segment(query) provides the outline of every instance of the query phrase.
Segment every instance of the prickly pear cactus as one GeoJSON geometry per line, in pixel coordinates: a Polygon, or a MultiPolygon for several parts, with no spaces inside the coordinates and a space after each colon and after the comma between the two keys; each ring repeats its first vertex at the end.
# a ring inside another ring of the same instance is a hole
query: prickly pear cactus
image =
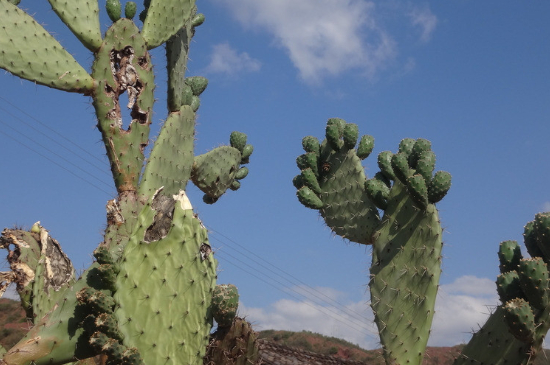
{"type": "Polygon", "coordinates": [[[237,190],[248,173],[247,163],[253,150],[244,134],[233,131],[227,144],[197,157],[194,152],[195,114],[200,106],[200,95],[208,87],[205,77],[185,77],[189,45],[196,29],[204,20],[204,15],[198,14],[193,0],[146,0],[140,16],[144,26],[140,29],[132,20],[139,7],[132,1],[107,0],[104,5],[113,24],[103,33],[100,27],[98,1],[81,2],[49,0],[53,10],[88,50],[93,53],[94,61],[90,72],[80,65],[39,23],[17,6],[16,1],[0,0],[0,19],[3,35],[0,39],[0,67],[17,76],[44,85],[66,91],[80,93],[92,98],[118,196],[107,203],[107,226],[103,241],[94,252],[95,262],[77,279],[71,263],[56,240],[37,222],[29,232],[18,230],[3,230],[0,247],[7,250],[11,271],[2,274],[2,293],[8,283],[15,282],[25,310],[35,325],[24,339],[3,354],[0,364],[61,364],[99,355],[106,364],[200,364],[205,353],[213,320],[211,303],[216,281],[216,264],[205,228],[195,214],[184,189],[190,180],[205,193],[205,202],[214,203],[229,189],[237,190]],[[150,49],[166,44],[168,80],[168,114],[149,156],[145,158],[144,151],[150,139],[155,86],[150,49]],[[123,120],[121,108],[129,108],[131,120],[123,120]],[[128,105],[119,105],[122,94],[127,94],[128,105]]]}
{"type": "Polygon", "coordinates": [[[301,172],[294,180],[298,198],[306,207],[319,210],[327,225],[337,234],[352,241],[373,246],[369,285],[371,293],[371,305],[374,312],[387,364],[420,364],[428,341],[441,269],[442,231],[435,203],[439,202],[446,194],[451,184],[450,173],[439,171],[434,173],[435,157],[429,141],[422,139],[405,139],[401,141],[398,152],[383,151],[378,156],[379,172],[369,179],[365,176],[361,161],[369,156],[374,147],[374,138],[370,136],[359,137],[357,125],[347,123],[334,117],[327,122],[325,141],[320,143],[315,137],[305,137],[302,142],[305,152],[296,160],[301,172]]]}
{"type": "Polygon", "coordinates": [[[548,266],[550,262],[550,212],[536,214],[535,219],[525,225],[524,234],[524,244],[532,258],[523,258],[519,244],[515,241],[505,241],[500,244],[499,251],[500,269],[501,273],[497,278],[496,284],[501,303],[491,315],[487,321],[479,331],[475,333],[460,355],[455,361],[454,365],[469,364],[531,364],[542,348],[542,344],[547,333],[550,328],[550,302],[549,273],[548,266]]]}

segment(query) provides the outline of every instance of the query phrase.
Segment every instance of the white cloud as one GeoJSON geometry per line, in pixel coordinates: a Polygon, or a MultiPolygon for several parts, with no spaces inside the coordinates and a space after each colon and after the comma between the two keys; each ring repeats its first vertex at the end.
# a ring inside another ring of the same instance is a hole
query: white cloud
{"type": "Polygon", "coordinates": [[[412,24],[420,28],[421,32],[420,40],[423,42],[428,42],[431,38],[433,32],[434,32],[438,22],[437,18],[431,11],[428,7],[418,8],[420,7],[415,7],[409,14],[412,24]]]}
{"type": "MultiPolygon", "coordinates": [[[[239,312],[255,325],[256,330],[274,329],[296,331],[308,330],[330,336],[339,337],[368,349],[379,348],[379,341],[376,327],[373,322],[373,316],[370,307],[366,302],[358,302],[346,303],[343,311],[340,305],[319,304],[318,295],[312,297],[310,293],[305,295],[309,298],[302,301],[282,299],[265,308],[254,308],[241,304],[239,312]]],[[[486,278],[479,278],[472,276],[464,276],[456,279],[453,283],[441,286],[436,303],[435,313],[429,345],[434,346],[451,346],[470,341],[471,333],[484,324],[492,308],[498,304],[498,298],[494,281],[486,278]]],[[[345,299],[344,294],[329,288],[317,288],[315,289],[340,302],[345,299]]],[[[302,293],[304,288],[293,288],[298,292],[302,293]]]]}
{"type": "Polygon", "coordinates": [[[235,16],[245,27],[253,27],[265,30],[274,36],[277,45],[285,49],[303,80],[312,84],[317,83],[327,75],[338,75],[347,70],[355,69],[370,77],[385,66],[386,62],[396,56],[396,43],[377,23],[374,15],[375,9],[374,2],[361,0],[262,0],[218,0],[229,5],[235,16]]]}
{"type": "Polygon", "coordinates": [[[234,76],[239,73],[248,72],[256,72],[260,70],[261,66],[261,62],[254,58],[250,57],[248,53],[244,52],[239,53],[227,43],[222,43],[213,46],[211,60],[205,71],[209,73],[222,73],[230,76],[234,76]]]}

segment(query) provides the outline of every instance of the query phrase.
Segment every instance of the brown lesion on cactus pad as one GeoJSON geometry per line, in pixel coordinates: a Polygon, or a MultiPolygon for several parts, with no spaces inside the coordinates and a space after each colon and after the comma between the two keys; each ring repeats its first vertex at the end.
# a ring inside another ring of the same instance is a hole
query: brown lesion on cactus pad
{"type": "Polygon", "coordinates": [[[153,223],[146,230],[144,238],[144,242],[150,243],[161,239],[167,236],[171,227],[176,201],[171,197],[166,196],[157,192],[157,193],[152,202],[151,206],[156,212],[153,223]]]}

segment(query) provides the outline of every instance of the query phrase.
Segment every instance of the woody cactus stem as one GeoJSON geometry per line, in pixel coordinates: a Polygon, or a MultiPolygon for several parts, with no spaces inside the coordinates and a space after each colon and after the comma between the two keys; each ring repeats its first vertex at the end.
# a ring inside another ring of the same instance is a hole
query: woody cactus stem
{"type": "Polygon", "coordinates": [[[207,80],[202,77],[185,77],[190,39],[205,17],[197,13],[193,0],[147,0],[142,15],[143,26],[140,30],[131,19],[137,11],[136,3],[125,2],[123,19],[120,0],[106,0],[107,13],[113,22],[102,38],[99,24],[98,5],[95,1],[73,2],[50,0],[53,10],[95,57],[90,74],[43,28],[29,15],[7,0],[0,0],[0,20],[4,34],[0,39],[0,67],[18,76],[43,85],[91,96],[106,149],[118,197],[107,203],[107,226],[103,241],[94,252],[95,261],[77,280],[70,262],[59,245],[38,222],[29,231],[3,230],[0,247],[7,249],[11,271],[0,274],[0,293],[11,282],[15,282],[25,310],[35,325],[25,338],[5,353],[0,361],[1,365],[61,364],[98,355],[108,364],[201,364],[206,350],[213,319],[211,303],[216,280],[216,264],[205,228],[197,217],[185,192],[189,179],[202,190],[208,203],[215,203],[228,189],[237,190],[249,171],[245,166],[253,150],[244,134],[233,131],[227,144],[197,157],[194,152],[195,118],[207,80]],[[166,43],[168,66],[168,114],[148,158],[143,155],[149,140],[155,89],[149,50],[166,43]],[[124,123],[121,110],[125,107],[130,110],[131,120],[124,123]],[[119,105],[124,92],[128,97],[128,105],[119,105]]]}
{"type": "Polygon", "coordinates": [[[497,289],[501,303],[491,315],[482,328],[475,333],[460,355],[455,361],[454,365],[477,363],[487,363],[499,365],[510,364],[531,364],[542,348],[543,341],[550,327],[550,295],[548,266],[550,262],[550,212],[537,214],[534,220],[525,225],[524,236],[524,243],[531,258],[523,258],[520,247],[516,241],[504,241],[500,245],[498,254],[501,274],[496,278],[497,289]]]}
{"type": "Polygon", "coordinates": [[[405,139],[401,141],[398,153],[382,152],[378,155],[378,164],[381,170],[370,179],[365,176],[362,160],[368,157],[374,148],[374,138],[370,136],[359,138],[357,125],[335,118],[328,120],[325,140],[321,143],[314,137],[305,137],[302,142],[305,152],[296,160],[302,173],[294,179],[299,201],[307,207],[319,210],[327,225],[337,234],[354,242],[373,245],[373,251],[369,285],[371,293],[371,303],[387,364],[420,364],[428,341],[441,269],[442,230],[435,204],[445,196],[450,187],[450,176],[447,172],[439,171],[434,174],[435,158],[429,141],[422,139],[405,139]]]}

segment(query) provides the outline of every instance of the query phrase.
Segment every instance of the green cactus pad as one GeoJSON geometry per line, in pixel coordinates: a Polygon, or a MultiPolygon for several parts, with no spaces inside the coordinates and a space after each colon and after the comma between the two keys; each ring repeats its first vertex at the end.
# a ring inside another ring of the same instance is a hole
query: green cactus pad
{"type": "Polygon", "coordinates": [[[189,106],[184,106],[177,112],[171,113],[162,128],[149,157],[142,176],[142,180],[139,187],[139,193],[150,196],[161,187],[164,187],[161,193],[170,196],[176,194],[181,190],[185,188],[190,177],[194,158],[193,150],[194,146],[195,114],[189,106]]]}
{"type": "Polygon", "coordinates": [[[443,171],[437,171],[431,180],[428,185],[428,199],[430,203],[434,204],[440,201],[445,197],[449,190],[451,186],[451,176],[449,172],[443,171]]]}
{"type": "Polygon", "coordinates": [[[387,208],[387,199],[389,198],[390,188],[383,182],[377,179],[373,178],[366,181],[365,187],[368,195],[370,199],[378,208],[383,210],[387,208]]]}
{"type": "Polygon", "coordinates": [[[305,206],[312,209],[321,209],[324,205],[323,201],[307,186],[303,186],[297,191],[297,195],[300,202],[305,206]]]}
{"type": "Polygon", "coordinates": [[[136,3],[132,1],[128,1],[125,5],[125,17],[128,19],[133,19],[137,11],[137,5],[136,3]]]}
{"type": "Polygon", "coordinates": [[[535,320],[533,312],[529,303],[524,300],[525,299],[514,299],[508,302],[504,306],[506,324],[508,324],[511,333],[519,340],[523,342],[529,343],[533,342],[535,331],[535,320]]]}
{"type": "Polygon", "coordinates": [[[93,102],[98,120],[98,127],[102,133],[103,141],[106,147],[117,191],[133,191],[137,189],[144,159],[143,151],[149,142],[149,127],[151,123],[152,109],[154,101],[153,91],[154,83],[151,60],[144,41],[135,25],[131,20],[122,18],[111,26],[106,32],[103,44],[97,54],[92,69],[92,75],[96,81],[93,98],[93,102]],[[121,111],[122,107],[129,108],[132,120],[127,122],[129,128],[124,129],[121,111]],[[120,106],[120,95],[127,92],[129,102],[126,106],[120,106]]]}
{"type": "Polygon", "coordinates": [[[250,170],[246,167],[241,167],[237,172],[235,175],[235,180],[239,180],[243,179],[248,175],[249,171],[250,170]]]}
{"type": "Polygon", "coordinates": [[[247,144],[243,149],[244,150],[240,153],[242,154],[241,164],[245,164],[249,162],[249,158],[253,152],[253,147],[251,144],[247,144]]]}
{"type": "Polygon", "coordinates": [[[223,195],[230,186],[234,180],[239,168],[241,160],[241,154],[239,150],[233,147],[227,146],[221,146],[202,155],[196,156],[194,162],[191,175],[192,182],[209,197],[216,199],[223,195]]]}
{"type": "Polygon", "coordinates": [[[330,124],[327,123],[326,130],[326,140],[333,150],[338,151],[340,150],[344,143],[341,139],[343,132],[343,127],[339,122],[334,122],[330,124]]]}
{"type": "Polygon", "coordinates": [[[366,135],[362,136],[359,142],[357,149],[357,156],[362,160],[368,157],[372,152],[374,148],[374,137],[373,137],[369,135],[366,135]]]}
{"type": "Polygon", "coordinates": [[[405,186],[396,181],[392,188],[380,227],[374,235],[372,265],[370,269],[371,280],[369,284],[371,295],[371,306],[375,314],[375,322],[378,327],[386,364],[421,364],[427,342],[434,313],[434,308],[441,268],[442,231],[435,205],[428,205],[425,211],[417,209],[405,186]]]}
{"type": "Polygon", "coordinates": [[[498,255],[500,263],[499,267],[501,273],[505,273],[509,271],[517,270],[519,264],[523,257],[521,253],[521,249],[517,242],[512,240],[500,242],[498,255]]]}
{"type": "Polygon", "coordinates": [[[101,46],[102,40],[99,18],[99,9],[97,1],[89,1],[83,2],[55,0],[48,0],[56,13],[82,43],[85,47],[94,53],[101,46]]]}
{"type": "Polygon", "coordinates": [[[421,209],[426,209],[429,203],[428,198],[428,191],[425,180],[420,174],[415,174],[407,179],[407,187],[411,197],[417,206],[421,209]]]}
{"type": "Polygon", "coordinates": [[[310,168],[318,178],[319,174],[319,158],[317,153],[313,152],[309,152],[299,156],[296,161],[298,168],[302,170],[310,168]]]}
{"type": "Polygon", "coordinates": [[[530,259],[523,259],[520,261],[517,269],[521,287],[530,305],[539,310],[543,310],[549,305],[549,289],[548,285],[549,277],[549,273],[547,267],[542,258],[532,258],[530,259]]]}
{"type": "Polygon", "coordinates": [[[114,22],[118,21],[121,17],[122,6],[121,5],[120,0],[106,0],[106,10],[108,15],[112,22],[114,22]]]}
{"type": "Polygon", "coordinates": [[[509,271],[499,275],[496,282],[497,286],[497,290],[500,299],[502,303],[506,303],[510,300],[517,298],[524,298],[524,295],[520,285],[519,277],[516,271],[509,271]]]}
{"type": "Polygon", "coordinates": [[[88,73],[50,34],[29,15],[8,1],[0,1],[0,22],[3,34],[0,38],[0,67],[19,77],[50,87],[68,91],[88,94],[93,88],[93,79],[88,73]]]}
{"type": "Polygon", "coordinates": [[[231,147],[233,147],[242,152],[245,146],[247,141],[247,137],[246,134],[239,132],[235,131],[230,134],[230,143],[231,147]]]}
{"type": "Polygon", "coordinates": [[[344,146],[349,149],[351,148],[355,148],[355,146],[359,137],[359,130],[357,125],[352,123],[348,123],[344,126],[343,135],[344,146]]]}
{"type": "Polygon", "coordinates": [[[416,173],[421,174],[424,178],[426,182],[430,182],[432,179],[432,175],[435,167],[436,157],[434,152],[430,150],[431,151],[426,151],[422,152],[417,162],[416,169],[416,173]]]}
{"type": "Polygon", "coordinates": [[[201,13],[199,13],[194,16],[191,23],[193,27],[195,27],[199,26],[203,24],[205,20],[205,15],[201,13]]]}
{"type": "Polygon", "coordinates": [[[548,265],[550,262],[550,212],[545,212],[543,213],[539,213],[535,215],[533,227],[536,237],[537,246],[542,253],[542,257],[548,265]]]}
{"type": "Polygon", "coordinates": [[[322,193],[322,190],[317,179],[317,178],[311,168],[307,168],[303,170],[302,171],[302,177],[301,182],[306,186],[310,188],[314,193],[318,195],[322,193]]]}
{"type": "Polygon", "coordinates": [[[232,284],[223,284],[221,285],[217,285],[214,290],[212,296],[212,310],[213,316],[219,327],[230,327],[236,316],[239,302],[239,294],[236,286],[232,284]]]}
{"type": "Polygon", "coordinates": [[[406,184],[409,177],[413,175],[414,170],[409,167],[409,163],[407,158],[405,154],[401,153],[397,153],[392,156],[391,161],[391,165],[396,178],[402,183],[406,184]]]}
{"type": "Polygon", "coordinates": [[[148,45],[148,49],[152,49],[159,46],[170,38],[186,25],[190,26],[191,21],[194,17],[196,12],[195,4],[195,0],[151,0],[145,20],[143,22],[142,34],[148,45]]]}
{"type": "Polygon", "coordinates": [[[158,212],[152,207],[163,202],[160,194],[139,213],[139,223],[124,251],[117,283],[117,291],[114,296],[118,305],[115,312],[126,347],[139,349],[145,364],[201,364],[205,351],[212,322],[209,312],[212,292],[215,286],[216,266],[208,240],[207,231],[198,218],[195,217],[188,199],[182,191],[175,199],[175,204],[169,231],[159,230],[156,235],[147,234],[155,221],[158,212]],[[146,233],[153,241],[144,240],[146,233]]]}
{"type": "Polygon", "coordinates": [[[524,243],[529,254],[533,257],[544,257],[544,253],[539,247],[537,241],[537,234],[534,228],[534,220],[526,224],[524,228],[524,243]]]}
{"type": "Polygon", "coordinates": [[[398,152],[403,154],[408,158],[411,154],[413,150],[413,146],[414,146],[416,142],[414,139],[410,138],[406,138],[400,141],[398,152]]]}
{"type": "Polygon", "coordinates": [[[378,154],[378,165],[380,169],[380,172],[389,180],[396,180],[396,176],[392,166],[392,161],[393,153],[390,151],[383,151],[378,154]]]}
{"type": "Polygon", "coordinates": [[[168,72],[168,85],[167,96],[168,108],[170,112],[178,111],[182,105],[190,105],[193,92],[192,88],[186,83],[185,74],[187,66],[189,47],[193,34],[191,27],[183,27],[173,36],[166,42],[167,74],[168,72]]]}
{"type": "Polygon", "coordinates": [[[315,137],[311,136],[307,136],[302,139],[302,146],[305,152],[310,152],[315,153],[318,157],[320,153],[320,145],[319,140],[315,137]]]}
{"type": "Polygon", "coordinates": [[[416,169],[418,160],[419,160],[424,152],[431,150],[431,142],[425,139],[420,138],[416,140],[414,146],[413,144],[412,150],[409,156],[409,164],[411,168],[416,169]]]}
{"type": "Polygon", "coordinates": [[[190,86],[192,91],[193,95],[198,96],[199,96],[203,93],[206,88],[208,84],[208,80],[204,77],[200,76],[192,76],[194,77],[189,77],[185,79],[185,83],[190,86]]]}

